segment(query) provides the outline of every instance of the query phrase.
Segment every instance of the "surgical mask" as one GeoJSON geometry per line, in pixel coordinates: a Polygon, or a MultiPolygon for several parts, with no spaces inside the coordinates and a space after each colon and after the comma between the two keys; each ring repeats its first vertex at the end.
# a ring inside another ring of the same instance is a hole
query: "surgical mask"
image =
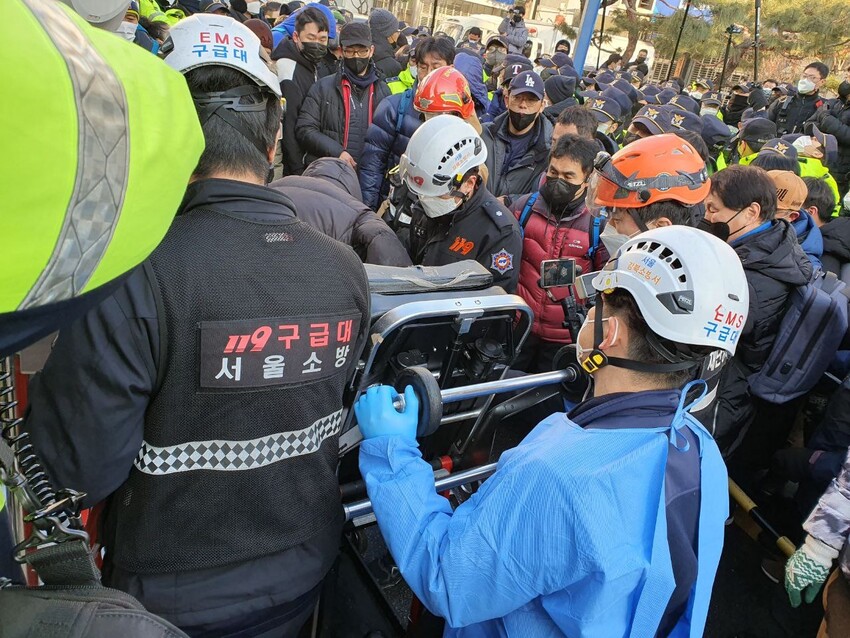
{"type": "Polygon", "coordinates": [[[600,234],[600,239],[608,252],[609,256],[613,258],[622,245],[626,243],[632,236],[627,235],[620,233],[619,234],[612,224],[608,223],[600,234]]]}
{"type": "Polygon", "coordinates": [[[432,218],[442,217],[451,213],[458,208],[458,203],[454,197],[446,198],[430,196],[420,196],[419,201],[427,217],[432,218]]]}
{"type": "Polygon", "coordinates": [[[252,14],[259,14],[262,6],[260,0],[247,1],[247,11],[252,14]]]}
{"type": "Polygon", "coordinates": [[[414,79],[418,79],[418,68],[414,62],[413,64],[409,64],[408,69],[411,75],[414,79]]]}
{"type": "Polygon", "coordinates": [[[762,91],[765,97],[769,99],[772,97],[773,91],[772,89],[768,88],[763,88],[762,91]]]}
{"type": "Polygon", "coordinates": [[[843,201],[843,205],[845,210],[849,212],[850,212],[850,191],[848,191],[848,193],[844,196],[843,201]]]}
{"type": "Polygon", "coordinates": [[[118,35],[128,41],[133,41],[135,37],[135,34],[138,26],[134,23],[126,21],[122,21],[116,32],[118,35]]]}
{"type": "Polygon", "coordinates": [[[505,62],[506,58],[506,52],[496,49],[485,54],[485,62],[492,68],[501,65],[505,62]]]}
{"type": "Polygon", "coordinates": [[[315,63],[321,61],[327,53],[327,45],[314,42],[301,42],[301,51],[304,57],[315,63]]]}
{"type": "Polygon", "coordinates": [[[607,136],[610,130],[610,123],[600,123],[597,127],[597,132],[602,134],[607,136]]]}
{"type": "Polygon", "coordinates": [[[838,87],[838,95],[842,98],[847,98],[850,94],[850,81],[844,80],[838,87]]]}
{"type": "Polygon", "coordinates": [[[699,91],[692,91],[689,95],[694,99],[698,101],[702,99],[703,95],[703,92],[699,91]]]}
{"type": "Polygon", "coordinates": [[[799,79],[797,86],[798,92],[801,94],[809,94],[814,92],[815,88],[815,83],[808,78],[804,78],[799,79]]]}
{"type": "MultiPolygon", "coordinates": [[[[593,321],[588,317],[582,325],[576,337],[576,352],[577,360],[580,364],[589,356],[591,352],[582,347],[581,342],[582,335],[588,326],[593,333],[595,327],[593,321]]],[[[613,335],[610,335],[610,342],[616,341],[618,334],[619,322],[614,320],[613,327],[613,335]]],[[[601,321],[603,328],[608,322],[610,328],[611,318],[602,318],[601,321]]],[[[591,350],[593,349],[592,338],[591,336],[591,350]]],[[[602,333],[605,334],[604,328],[602,333]]]]}
{"type": "Polygon", "coordinates": [[[538,113],[525,114],[509,110],[509,119],[512,126],[518,131],[523,131],[532,125],[538,116],[538,113]]]}
{"type": "Polygon", "coordinates": [[[355,75],[359,76],[367,70],[371,62],[371,58],[344,58],[343,62],[347,70],[355,75]]]}
{"type": "Polygon", "coordinates": [[[705,107],[700,110],[700,115],[703,116],[709,115],[712,116],[716,116],[716,113],[717,115],[719,109],[714,107],[705,107]]]}
{"type": "Polygon", "coordinates": [[[547,176],[544,183],[540,189],[540,194],[553,212],[557,212],[563,209],[575,200],[578,193],[583,184],[573,184],[561,179],[547,176]]]}
{"type": "Polygon", "coordinates": [[[732,233],[728,223],[732,221],[745,209],[741,209],[734,214],[728,221],[722,222],[710,222],[705,218],[701,219],[698,225],[698,227],[720,239],[725,242],[734,234],[737,234],[741,229],[732,233]]]}

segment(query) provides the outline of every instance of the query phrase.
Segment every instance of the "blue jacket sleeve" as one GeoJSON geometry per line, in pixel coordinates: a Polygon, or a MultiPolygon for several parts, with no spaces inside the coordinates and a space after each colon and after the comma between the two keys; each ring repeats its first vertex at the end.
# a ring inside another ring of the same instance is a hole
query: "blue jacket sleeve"
{"type": "Polygon", "coordinates": [[[391,97],[381,101],[378,106],[373,117],[372,124],[368,127],[364,149],[361,155],[359,176],[363,202],[374,211],[378,209],[381,189],[388,166],[387,166],[396,134],[397,101],[391,97]]]}
{"type": "Polygon", "coordinates": [[[156,360],[159,350],[156,305],[150,283],[140,266],[112,296],[61,332],[42,372],[35,376],[30,383],[30,403],[23,428],[31,435],[33,444],[56,487],[76,489],[88,493],[83,505],[90,507],[105,498],[126,481],[142,443],[145,413],[156,382],[156,360]]]}
{"type": "Polygon", "coordinates": [[[552,538],[552,510],[545,484],[555,480],[549,466],[535,467],[534,475],[521,471],[496,472],[473,496],[453,513],[448,501],[435,492],[432,467],[422,460],[417,446],[398,437],[379,437],[362,442],[360,452],[360,466],[380,529],[403,576],[416,595],[430,611],[444,618],[451,627],[459,627],[504,616],[542,595],[560,590],[582,578],[584,569],[591,561],[578,559],[574,544],[565,538],[552,538]]]}

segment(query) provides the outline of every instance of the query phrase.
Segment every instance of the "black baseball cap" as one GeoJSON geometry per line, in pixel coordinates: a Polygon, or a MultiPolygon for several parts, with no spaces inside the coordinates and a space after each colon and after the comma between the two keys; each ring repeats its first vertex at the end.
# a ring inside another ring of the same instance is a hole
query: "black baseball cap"
{"type": "Polygon", "coordinates": [[[373,43],[372,40],[370,26],[366,23],[351,22],[344,25],[340,31],[339,38],[340,47],[360,46],[367,47],[371,47],[373,43]]]}
{"type": "Polygon", "coordinates": [[[531,93],[541,100],[544,98],[544,84],[540,76],[533,71],[529,70],[520,73],[511,80],[509,89],[512,94],[516,95],[526,93],[531,93]]]}
{"type": "Polygon", "coordinates": [[[742,123],[740,130],[734,139],[736,141],[741,140],[754,142],[762,145],[777,137],[777,131],[776,124],[767,118],[755,117],[742,123]]]}

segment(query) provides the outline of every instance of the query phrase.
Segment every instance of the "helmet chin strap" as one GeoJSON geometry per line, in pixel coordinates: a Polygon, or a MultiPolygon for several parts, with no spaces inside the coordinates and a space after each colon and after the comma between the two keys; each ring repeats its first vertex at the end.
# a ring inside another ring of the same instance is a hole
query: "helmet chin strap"
{"type": "Polygon", "coordinates": [[[603,315],[604,295],[600,294],[595,308],[594,323],[594,345],[590,353],[584,360],[579,362],[583,369],[589,374],[593,374],[607,365],[644,373],[663,374],[701,368],[701,360],[683,360],[675,361],[675,356],[667,351],[650,332],[647,337],[654,349],[671,362],[667,363],[645,363],[617,357],[608,357],[600,348],[603,338],[603,315]]]}

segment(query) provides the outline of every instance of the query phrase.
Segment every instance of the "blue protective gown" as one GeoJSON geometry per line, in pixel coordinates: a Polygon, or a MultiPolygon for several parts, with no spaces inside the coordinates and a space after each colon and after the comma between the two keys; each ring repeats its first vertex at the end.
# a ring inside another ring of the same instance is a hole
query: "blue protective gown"
{"type": "Polygon", "coordinates": [[[711,589],[720,555],[728,507],[726,470],[713,438],[685,410],[682,399],[671,426],[653,428],[583,429],[560,412],[545,419],[515,448],[501,455],[497,472],[466,502],[455,510],[434,491],[433,468],[423,460],[416,445],[399,437],[379,437],[362,442],[360,465],[381,531],[408,585],[431,612],[447,620],[445,636],[567,636],[574,638],[654,637],[675,586],[667,538],[665,507],[665,469],[668,454],[685,452],[688,440],[677,430],[688,427],[699,444],[701,462],[698,574],[685,612],[670,636],[699,636],[703,634],[711,589]]]}

